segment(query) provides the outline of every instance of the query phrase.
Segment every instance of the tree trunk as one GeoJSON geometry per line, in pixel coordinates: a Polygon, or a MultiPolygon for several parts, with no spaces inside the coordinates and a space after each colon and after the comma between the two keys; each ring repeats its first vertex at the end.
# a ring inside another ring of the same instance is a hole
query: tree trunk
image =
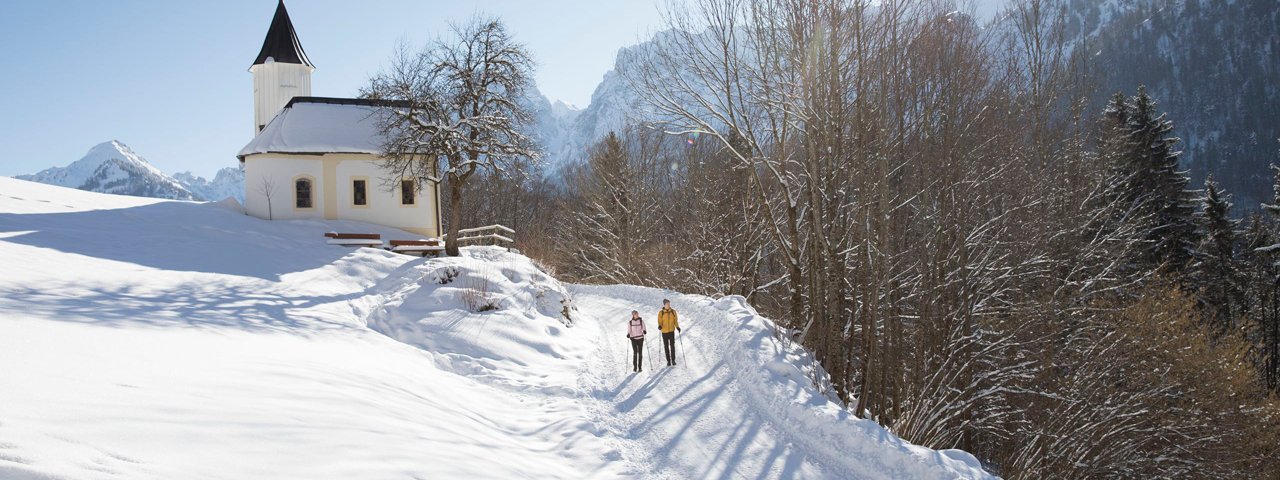
{"type": "Polygon", "coordinates": [[[462,192],[460,182],[453,181],[449,182],[450,198],[450,219],[448,231],[448,235],[446,238],[446,254],[449,256],[460,256],[459,234],[462,212],[461,204],[462,200],[462,192]]]}

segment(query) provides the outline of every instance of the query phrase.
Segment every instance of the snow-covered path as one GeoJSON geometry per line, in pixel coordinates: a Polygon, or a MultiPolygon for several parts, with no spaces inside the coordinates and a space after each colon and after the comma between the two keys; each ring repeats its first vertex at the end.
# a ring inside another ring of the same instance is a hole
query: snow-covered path
{"type": "Polygon", "coordinates": [[[627,460],[635,463],[638,472],[651,473],[660,478],[837,478],[833,475],[823,475],[812,458],[792,447],[773,425],[742,407],[743,394],[734,384],[729,366],[715,342],[704,341],[705,323],[717,320],[696,314],[678,299],[674,308],[683,313],[684,349],[677,349],[678,366],[666,368],[655,320],[662,295],[655,293],[653,302],[628,301],[590,292],[594,289],[579,288],[577,294],[581,327],[599,330],[597,354],[589,361],[582,388],[600,401],[592,411],[601,418],[612,417],[610,433],[625,444],[620,448],[627,460]],[[623,333],[632,310],[641,311],[650,333],[646,341],[643,373],[630,372],[631,348],[623,333]]]}
{"type": "Polygon", "coordinates": [[[970,455],[956,451],[939,452],[907,444],[872,422],[853,418],[815,390],[801,367],[812,360],[794,346],[784,347],[757,323],[763,320],[736,298],[715,301],[705,297],[631,286],[572,286],[578,308],[578,327],[598,331],[597,353],[588,360],[580,384],[596,401],[590,408],[598,424],[606,425],[618,449],[641,475],[662,478],[768,479],[776,478],[949,478],[962,471],[967,476],[983,476],[970,455]],[[684,337],[676,367],[665,367],[655,318],[663,298],[670,298],[679,315],[684,337]],[[649,331],[645,351],[656,367],[646,357],[642,373],[630,372],[630,345],[624,336],[631,310],[640,311],[649,331]]]}

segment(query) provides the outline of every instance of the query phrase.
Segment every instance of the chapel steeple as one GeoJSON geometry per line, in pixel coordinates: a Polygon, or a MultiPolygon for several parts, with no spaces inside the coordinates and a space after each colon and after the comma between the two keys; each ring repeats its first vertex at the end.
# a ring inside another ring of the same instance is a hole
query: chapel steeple
{"type": "Polygon", "coordinates": [[[270,58],[275,62],[299,64],[314,68],[302,47],[298,38],[283,1],[280,0],[259,54],[252,65],[265,64],[270,58]]]}
{"type": "Polygon", "coordinates": [[[280,0],[259,54],[249,70],[253,74],[254,96],[254,132],[256,136],[283,108],[294,97],[311,96],[311,73],[316,69],[302,48],[295,30],[282,0],[280,0]]]}

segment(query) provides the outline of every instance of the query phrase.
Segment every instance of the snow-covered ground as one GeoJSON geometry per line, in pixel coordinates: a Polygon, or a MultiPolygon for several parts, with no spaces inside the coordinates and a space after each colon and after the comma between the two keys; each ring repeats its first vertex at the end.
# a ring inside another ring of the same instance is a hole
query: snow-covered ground
{"type": "Polygon", "coordinates": [[[772,324],[736,297],[716,300],[630,286],[565,286],[521,256],[487,248],[470,249],[460,258],[420,259],[374,250],[327,246],[321,234],[329,230],[383,233],[384,238],[412,238],[410,234],[358,223],[306,221],[266,222],[242,215],[234,203],[195,203],[104,195],[0,177],[0,425],[0,478],[971,478],[984,476],[973,457],[960,451],[934,451],[903,442],[871,422],[851,418],[808,380],[821,375],[803,350],[774,339],[772,324]],[[664,295],[680,310],[685,334],[682,366],[630,373],[623,327],[630,309],[640,310],[650,324],[664,295]],[[561,316],[566,304],[574,305],[570,320],[561,316]]]}

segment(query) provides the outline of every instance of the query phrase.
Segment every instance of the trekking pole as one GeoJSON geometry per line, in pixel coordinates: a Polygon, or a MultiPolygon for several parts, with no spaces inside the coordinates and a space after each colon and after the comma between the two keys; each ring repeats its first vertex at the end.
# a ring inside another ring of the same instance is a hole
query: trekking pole
{"type": "Polygon", "coordinates": [[[687,356],[684,351],[683,346],[683,336],[681,332],[678,336],[680,346],[681,366],[687,367],[687,356]]]}
{"type": "Polygon", "coordinates": [[[652,372],[654,368],[653,357],[651,354],[652,344],[646,339],[645,343],[646,345],[646,356],[648,357],[650,366],[652,372]]]}

